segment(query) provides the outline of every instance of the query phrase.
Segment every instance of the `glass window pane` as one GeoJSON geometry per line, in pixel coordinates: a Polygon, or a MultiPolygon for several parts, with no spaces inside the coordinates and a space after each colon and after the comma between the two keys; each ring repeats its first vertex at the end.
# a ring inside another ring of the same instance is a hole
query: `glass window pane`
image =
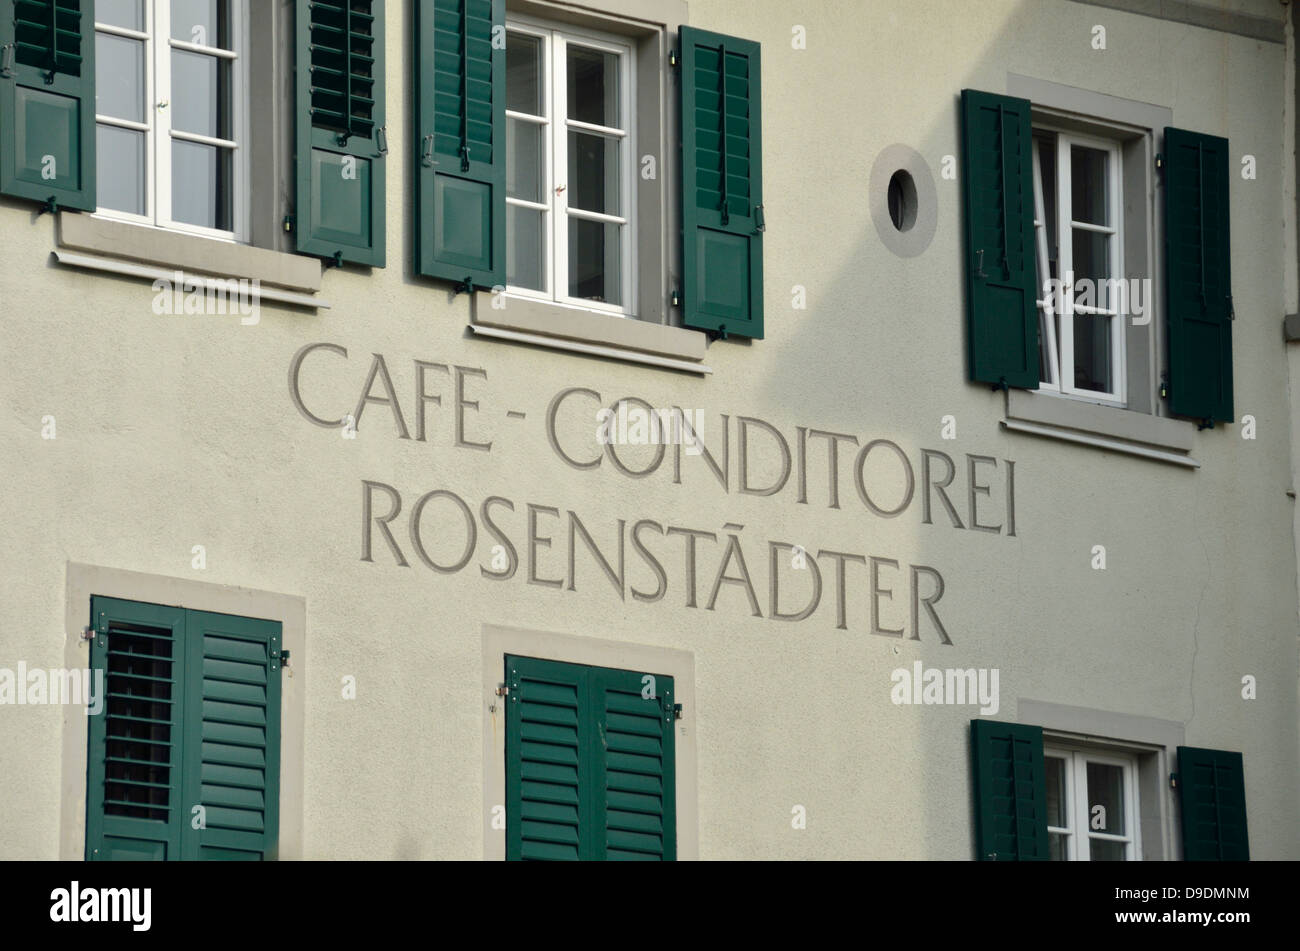
{"type": "Polygon", "coordinates": [[[544,127],[512,118],[507,118],[507,196],[540,203],[546,200],[542,194],[545,157],[543,153],[544,127]]]}
{"type": "MultiPolygon", "coordinates": [[[[1094,282],[1097,291],[1104,291],[1106,281],[1113,276],[1110,272],[1110,243],[1113,239],[1111,235],[1074,228],[1072,235],[1073,272],[1075,281],[1085,279],[1094,282]]],[[[1095,301],[1089,302],[1094,306],[1101,306],[1095,301]]],[[[1106,297],[1104,293],[1098,296],[1106,297]]]]}
{"type": "Polygon", "coordinates": [[[1094,861],[1125,861],[1127,844],[1105,840],[1089,839],[1090,859],[1094,861]]]}
{"type": "Polygon", "coordinates": [[[146,173],[145,156],[145,133],[101,124],[97,128],[96,162],[97,168],[97,202],[99,207],[141,215],[147,214],[145,190],[146,173]]]}
{"type": "Polygon", "coordinates": [[[1076,145],[1071,147],[1071,199],[1073,220],[1109,226],[1109,195],[1107,169],[1110,154],[1100,150],[1076,145]]]}
{"type": "Polygon", "coordinates": [[[1087,783],[1089,806],[1090,831],[1098,831],[1123,836],[1126,832],[1126,817],[1124,813],[1124,773],[1122,767],[1105,763],[1088,762],[1087,767],[1087,783]],[[1098,825],[1098,815],[1105,821],[1098,825]]]}
{"type": "Polygon", "coordinates": [[[1059,278],[1058,262],[1059,258],[1057,216],[1057,187],[1058,183],[1056,157],[1057,153],[1057,141],[1055,135],[1040,137],[1040,165],[1042,173],[1042,180],[1044,207],[1044,217],[1048,250],[1050,277],[1059,278]]]}
{"type": "Polygon", "coordinates": [[[1066,861],[1068,858],[1067,845],[1067,836],[1063,833],[1049,833],[1049,860],[1054,861],[1066,861]]]}
{"type": "Polygon", "coordinates": [[[616,54],[569,44],[567,50],[567,87],[568,119],[620,129],[618,59],[616,54]]]}
{"type": "Polygon", "coordinates": [[[1047,799],[1047,825],[1064,829],[1069,827],[1065,789],[1066,761],[1062,758],[1049,756],[1045,758],[1047,799]]]}
{"type": "Polygon", "coordinates": [[[544,234],[545,212],[507,204],[507,283],[511,286],[543,291],[547,289],[543,273],[544,265],[544,234]]]}
{"type": "Polygon", "coordinates": [[[94,0],[94,15],[97,22],[140,31],[144,30],[144,17],[142,0],[94,0]]]}
{"type": "Polygon", "coordinates": [[[1112,324],[1115,318],[1083,315],[1075,313],[1073,320],[1073,330],[1075,373],[1074,386],[1081,389],[1104,393],[1114,393],[1111,359],[1111,338],[1112,324]]]}
{"type": "Polygon", "coordinates": [[[172,75],[171,120],[173,129],[224,139],[232,139],[230,94],[231,62],[218,57],[179,50],[172,50],[172,75]]]}
{"type": "Polygon", "coordinates": [[[569,293],[571,297],[614,304],[622,304],[621,273],[621,225],[571,218],[569,222],[569,293]]]}
{"type": "Polygon", "coordinates": [[[546,114],[542,104],[541,43],[539,38],[510,32],[507,36],[506,57],[507,63],[506,86],[506,106],[507,110],[541,116],[546,114]]]}
{"type": "Polygon", "coordinates": [[[228,0],[171,0],[171,35],[173,39],[200,45],[233,50],[228,0]]]}
{"type": "Polygon", "coordinates": [[[172,140],[172,216],[175,221],[226,231],[233,231],[231,194],[232,188],[232,150],[179,140],[172,140]]]}
{"type": "Polygon", "coordinates": [[[145,42],[98,32],[96,36],[96,112],[102,115],[139,122],[145,121],[145,42]]]}
{"type": "Polygon", "coordinates": [[[611,215],[622,215],[619,188],[619,155],[621,143],[617,137],[570,131],[568,139],[568,183],[570,207],[611,215]]]}

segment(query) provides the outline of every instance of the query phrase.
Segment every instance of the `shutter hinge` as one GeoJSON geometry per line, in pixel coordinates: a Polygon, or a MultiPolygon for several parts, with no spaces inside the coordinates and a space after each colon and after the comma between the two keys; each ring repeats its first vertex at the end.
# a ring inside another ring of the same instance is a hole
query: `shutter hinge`
{"type": "Polygon", "coordinates": [[[499,683],[496,688],[495,695],[501,697],[509,696],[510,688],[504,683],[499,683]]]}
{"type": "Polygon", "coordinates": [[[672,704],[672,712],[674,721],[683,719],[683,705],[679,703],[672,704]]]}
{"type": "Polygon", "coordinates": [[[292,233],[295,225],[295,220],[293,214],[285,214],[282,220],[282,228],[287,233],[292,233]]]}
{"type": "Polygon", "coordinates": [[[668,57],[670,68],[680,68],[680,61],[679,52],[675,49],[669,51],[669,55],[668,57]]]}
{"type": "Polygon", "coordinates": [[[387,155],[389,150],[388,145],[386,131],[386,126],[381,126],[375,131],[376,143],[379,156],[383,157],[387,155]]]}
{"type": "Polygon", "coordinates": [[[287,667],[290,659],[290,652],[287,648],[279,652],[279,659],[281,664],[287,667]]]}
{"type": "Polygon", "coordinates": [[[1163,153],[1157,153],[1155,157],[1155,168],[1162,171],[1164,167],[1164,157],[1163,153]]]}
{"type": "Polygon", "coordinates": [[[681,297],[678,290],[675,289],[670,292],[670,296],[669,300],[670,306],[676,308],[681,306],[681,297]]]}
{"type": "Polygon", "coordinates": [[[1175,772],[1171,772],[1169,778],[1170,788],[1177,788],[1179,778],[1179,774],[1175,772]]]}
{"type": "Polygon", "coordinates": [[[15,47],[14,43],[8,43],[0,48],[0,78],[13,78],[15,75],[13,68],[15,47]]]}
{"type": "Polygon", "coordinates": [[[90,641],[94,639],[96,633],[93,626],[88,625],[83,628],[81,634],[81,640],[86,641],[90,641]]]}
{"type": "Polygon", "coordinates": [[[757,233],[764,233],[766,229],[764,211],[764,207],[761,203],[756,205],[754,209],[755,229],[757,233]]]}
{"type": "Polygon", "coordinates": [[[1232,294],[1228,294],[1226,297],[1228,308],[1228,319],[1234,321],[1235,321],[1235,308],[1232,294]]]}

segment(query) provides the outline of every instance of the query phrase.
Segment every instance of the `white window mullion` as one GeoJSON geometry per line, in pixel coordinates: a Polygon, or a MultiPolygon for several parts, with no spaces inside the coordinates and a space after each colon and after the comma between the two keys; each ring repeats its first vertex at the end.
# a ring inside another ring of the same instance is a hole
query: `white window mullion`
{"type": "Polygon", "coordinates": [[[1062,393],[1077,393],[1074,384],[1075,377],[1073,311],[1074,302],[1073,247],[1071,224],[1073,212],[1071,197],[1071,179],[1072,175],[1070,141],[1066,135],[1057,135],[1057,216],[1058,274],[1062,283],[1061,312],[1058,316],[1060,351],[1058,384],[1062,393]]]}
{"type": "Polygon", "coordinates": [[[551,104],[553,136],[552,149],[554,170],[552,192],[554,205],[553,224],[553,247],[552,268],[554,276],[553,299],[561,300],[569,297],[569,261],[568,246],[569,224],[568,140],[567,66],[567,41],[560,34],[552,34],[551,67],[548,88],[551,95],[551,104]]]}
{"type": "Polygon", "coordinates": [[[1082,754],[1073,751],[1069,764],[1076,806],[1073,819],[1078,832],[1077,837],[1078,841],[1074,861],[1091,861],[1089,799],[1087,785],[1086,763],[1082,754]]]}
{"type": "Polygon", "coordinates": [[[1036,253],[1038,264],[1039,285],[1038,292],[1042,294],[1045,307],[1040,306],[1041,321],[1045,338],[1043,348],[1048,358],[1047,372],[1049,379],[1040,382],[1059,389],[1059,359],[1057,343],[1055,306],[1058,302],[1052,291],[1050,261],[1044,193],[1044,186],[1040,152],[1041,142],[1034,138],[1032,155],[1035,213],[1036,253]]]}
{"type": "Polygon", "coordinates": [[[170,2],[146,4],[153,9],[152,37],[153,67],[155,79],[151,111],[154,115],[153,184],[154,216],[159,226],[172,227],[172,117],[175,107],[171,93],[170,14],[170,2]]]}
{"type": "MultiPolygon", "coordinates": [[[[1115,228],[1108,242],[1110,253],[1111,277],[1118,280],[1126,280],[1124,275],[1123,236],[1119,226],[1122,219],[1122,171],[1120,150],[1114,144],[1107,150],[1108,220],[1115,228]]],[[[1108,303],[1118,316],[1111,318],[1111,332],[1113,376],[1112,387],[1116,399],[1123,404],[1127,399],[1127,376],[1125,336],[1128,302],[1125,298],[1125,307],[1121,309],[1118,301],[1108,303]]]]}

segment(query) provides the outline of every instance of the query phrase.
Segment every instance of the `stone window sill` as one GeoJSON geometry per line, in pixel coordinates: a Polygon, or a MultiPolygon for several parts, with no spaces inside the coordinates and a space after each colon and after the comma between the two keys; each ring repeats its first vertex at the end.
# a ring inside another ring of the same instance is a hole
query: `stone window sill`
{"type": "Polygon", "coordinates": [[[1043,394],[1012,389],[1006,393],[1006,416],[1001,425],[1009,430],[1064,440],[1194,468],[1201,464],[1189,456],[1194,444],[1195,430],[1194,423],[1043,394]]]}
{"type": "Polygon", "coordinates": [[[202,282],[240,280],[257,282],[256,297],[312,308],[330,307],[328,302],[316,296],[321,288],[323,269],[318,259],[125,222],[83,213],[59,212],[55,258],[67,265],[143,277],[171,280],[176,271],[182,272],[182,280],[202,282]]]}
{"type": "Polygon", "coordinates": [[[495,308],[492,292],[475,291],[471,307],[471,330],[477,335],[637,363],[703,375],[711,373],[712,369],[703,363],[707,349],[707,336],[698,331],[587,311],[548,302],[508,296],[499,299],[495,308]]]}

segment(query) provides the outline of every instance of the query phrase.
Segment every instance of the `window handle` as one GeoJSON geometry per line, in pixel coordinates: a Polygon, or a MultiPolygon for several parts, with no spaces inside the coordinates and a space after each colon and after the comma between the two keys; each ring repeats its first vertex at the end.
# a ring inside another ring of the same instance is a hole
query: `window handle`
{"type": "Polygon", "coordinates": [[[567,185],[558,185],[555,190],[557,195],[561,194],[567,189],[567,185]]]}
{"type": "Polygon", "coordinates": [[[157,109],[162,110],[168,108],[169,104],[169,100],[162,100],[157,103],[157,109]]]}

